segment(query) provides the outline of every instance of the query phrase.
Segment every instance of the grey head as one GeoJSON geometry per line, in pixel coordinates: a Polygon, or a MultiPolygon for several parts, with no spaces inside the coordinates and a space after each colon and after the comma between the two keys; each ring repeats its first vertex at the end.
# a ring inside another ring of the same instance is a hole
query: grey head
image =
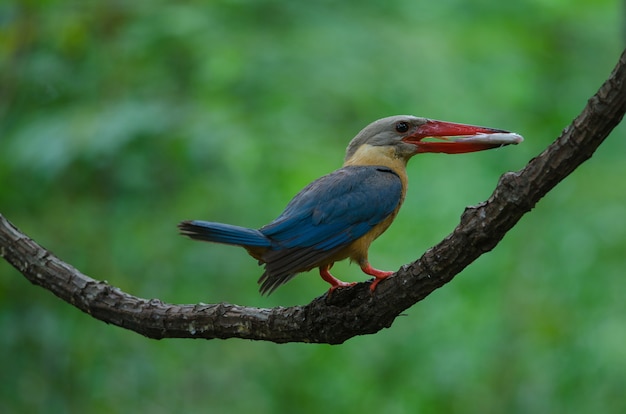
{"type": "Polygon", "coordinates": [[[396,151],[399,156],[409,156],[415,154],[415,145],[402,140],[413,135],[414,135],[419,127],[430,121],[426,118],[422,118],[411,115],[397,115],[380,119],[373,122],[361,130],[352,140],[347,147],[345,159],[347,160],[355,154],[358,148],[365,144],[373,146],[392,146],[396,147],[396,151]]]}

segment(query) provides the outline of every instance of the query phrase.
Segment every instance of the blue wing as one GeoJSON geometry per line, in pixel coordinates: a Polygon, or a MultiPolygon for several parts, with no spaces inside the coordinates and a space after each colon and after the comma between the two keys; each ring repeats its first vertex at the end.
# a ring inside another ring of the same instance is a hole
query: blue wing
{"type": "Polygon", "coordinates": [[[340,169],[311,183],[293,198],[279,218],[258,230],[272,241],[270,250],[264,255],[263,260],[266,264],[266,270],[260,280],[262,292],[271,291],[279,285],[287,281],[297,273],[311,269],[365,234],[395,211],[402,198],[402,187],[400,179],[391,169],[380,166],[349,166],[340,169]]]}

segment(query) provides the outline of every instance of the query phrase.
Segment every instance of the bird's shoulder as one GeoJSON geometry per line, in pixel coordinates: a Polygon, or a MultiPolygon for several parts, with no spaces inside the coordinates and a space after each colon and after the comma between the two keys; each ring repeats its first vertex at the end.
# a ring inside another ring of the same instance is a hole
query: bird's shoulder
{"type": "Polygon", "coordinates": [[[283,214],[289,214],[324,206],[338,208],[351,208],[356,207],[362,202],[374,203],[378,202],[389,203],[395,198],[401,196],[402,186],[399,176],[390,168],[383,166],[348,166],[337,170],[318,179],[309,184],[294,197],[287,206],[283,214]]]}
{"type": "Polygon", "coordinates": [[[314,181],[307,186],[292,199],[283,212],[276,220],[260,229],[265,234],[271,237],[301,239],[307,231],[313,239],[317,233],[329,235],[344,232],[349,229],[354,236],[363,234],[370,228],[383,220],[395,211],[402,199],[402,183],[398,175],[390,168],[383,166],[348,166],[337,170],[314,181]]]}

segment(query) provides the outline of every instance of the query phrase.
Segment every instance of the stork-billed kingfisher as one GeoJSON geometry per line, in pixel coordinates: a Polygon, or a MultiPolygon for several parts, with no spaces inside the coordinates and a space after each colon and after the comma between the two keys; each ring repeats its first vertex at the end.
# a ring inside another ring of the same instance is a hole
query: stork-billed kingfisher
{"type": "Polygon", "coordinates": [[[337,288],[356,284],[343,282],[331,275],[330,269],[335,262],[348,258],[359,265],[363,272],[375,278],[370,287],[373,292],[378,283],[395,272],[373,269],[368,260],[368,250],[371,243],[387,229],[395,218],[403,202],[407,189],[406,164],[413,155],[430,152],[454,154],[479,151],[522,142],[522,137],[504,130],[439,121],[407,115],[382,118],[364,127],[348,145],[343,167],[312,182],[297,194],[275,220],[257,230],[226,224],[196,220],[180,222],[181,233],[193,239],[242,246],[261,264],[265,264],[265,270],[258,282],[262,294],[270,293],[299,273],[318,268],[322,278],[331,285],[330,292],[337,288]]]}

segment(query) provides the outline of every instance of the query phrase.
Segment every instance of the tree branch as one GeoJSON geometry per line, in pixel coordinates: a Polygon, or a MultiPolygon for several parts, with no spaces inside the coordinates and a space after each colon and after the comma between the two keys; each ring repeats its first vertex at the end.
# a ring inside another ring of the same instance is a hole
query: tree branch
{"type": "Polygon", "coordinates": [[[626,50],[610,77],[590,100],[580,115],[564,130],[559,138],[517,173],[504,173],[490,198],[479,205],[467,208],[455,230],[440,243],[427,251],[419,260],[404,266],[396,274],[379,285],[374,295],[370,295],[367,282],[320,297],[305,306],[266,308],[257,308],[226,304],[173,305],[132,296],[104,282],[92,279],[59,259],[15,228],[10,222],[0,215],[0,254],[29,280],[96,318],[155,339],[168,338],[242,338],[278,342],[309,342],[338,344],[356,335],[371,334],[389,326],[400,313],[445,284],[482,254],[493,249],[504,236],[540,199],[593,154],[596,149],[620,122],[626,110],[626,50]]]}

